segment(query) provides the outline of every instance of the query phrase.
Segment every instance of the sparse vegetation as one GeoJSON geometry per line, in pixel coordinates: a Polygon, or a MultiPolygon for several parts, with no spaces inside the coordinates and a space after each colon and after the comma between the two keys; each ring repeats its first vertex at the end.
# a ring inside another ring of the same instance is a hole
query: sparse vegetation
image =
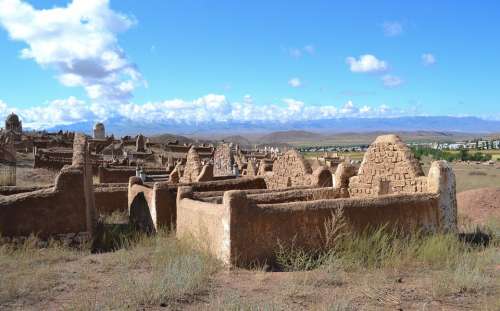
{"type": "MultiPolygon", "coordinates": [[[[499,231],[494,221],[481,231],[466,225],[469,234],[485,233],[491,237],[489,245],[474,244],[453,234],[403,236],[381,228],[356,235],[345,235],[343,218],[333,214],[331,220],[326,222],[321,251],[312,254],[284,244],[277,250],[278,262],[284,271],[282,281],[272,281],[276,274],[262,271],[247,271],[253,285],[264,289],[269,282],[279,284],[276,290],[272,288],[265,298],[259,298],[259,291],[249,296],[225,286],[212,290],[210,285],[222,275],[234,278],[224,273],[219,273],[221,265],[190,240],[176,240],[170,233],[162,232],[155,236],[132,234],[122,241],[119,249],[110,253],[92,254],[81,249],[71,248],[57,241],[42,242],[33,237],[16,244],[3,244],[0,248],[0,268],[2,272],[0,286],[0,305],[3,309],[18,308],[42,301],[49,302],[54,299],[72,310],[132,310],[155,307],[181,308],[192,305],[195,309],[236,310],[276,310],[290,307],[299,302],[316,310],[354,310],[368,306],[393,307],[404,303],[398,283],[401,278],[414,280],[406,285],[428,299],[446,303],[458,295],[479,303],[486,309],[495,310],[499,303],[493,298],[499,293],[498,274],[494,265],[499,262],[499,231]],[[335,293],[332,297],[324,291],[335,293]],[[66,305],[68,298],[72,305],[66,305]]],[[[234,280],[238,285],[241,280],[236,273],[234,280]]]]}
{"type": "Polygon", "coordinates": [[[34,236],[19,244],[3,244],[0,248],[0,271],[2,271],[0,286],[0,308],[17,307],[34,303],[56,295],[75,285],[81,294],[73,298],[78,304],[72,304],[72,308],[77,310],[126,309],[136,310],[142,306],[161,305],[169,305],[188,300],[193,296],[207,289],[210,276],[219,269],[219,263],[205,252],[190,241],[175,239],[170,233],[162,232],[156,236],[134,235],[121,243],[123,248],[112,253],[93,255],[86,251],[69,247],[54,241],[43,243],[34,236]],[[96,280],[103,277],[107,285],[101,294],[94,293],[91,289],[96,280]],[[91,268],[97,264],[103,268],[97,273],[91,268]]]}
{"type": "Polygon", "coordinates": [[[44,243],[33,236],[16,243],[0,244],[0,306],[23,301],[27,303],[34,303],[40,300],[45,296],[50,296],[56,291],[61,282],[62,272],[59,268],[60,264],[74,261],[88,253],[79,249],[71,249],[63,245],[59,242],[51,241],[44,243]]]}
{"type": "Polygon", "coordinates": [[[492,159],[492,155],[488,153],[477,152],[471,153],[467,150],[449,151],[440,150],[427,147],[413,147],[412,150],[416,158],[420,159],[424,156],[429,156],[436,160],[445,160],[449,162],[458,161],[456,160],[465,161],[488,161],[492,159]]]}

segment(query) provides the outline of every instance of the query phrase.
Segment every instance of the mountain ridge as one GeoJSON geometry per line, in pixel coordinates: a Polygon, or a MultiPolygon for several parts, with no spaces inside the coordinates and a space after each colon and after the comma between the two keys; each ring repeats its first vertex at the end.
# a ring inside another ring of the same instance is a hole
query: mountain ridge
{"type": "MultiPolygon", "coordinates": [[[[173,133],[190,137],[194,136],[199,137],[217,135],[221,137],[238,135],[243,133],[263,136],[269,133],[279,131],[306,131],[321,134],[331,134],[345,132],[352,132],[357,133],[379,131],[430,131],[476,133],[489,133],[500,132],[500,120],[487,120],[475,117],[424,116],[416,116],[412,117],[382,118],[342,118],[305,121],[279,122],[252,121],[242,122],[229,121],[225,122],[205,122],[195,123],[171,122],[159,122],[151,123],[134,121],[115,117],[104,121],[107,133],[113,133],[117,135],[130,135],[141,133],[148,135],[167,133],[173,133]]],[[[94,121],[84,121],[68,125],[56,126],[46,130],[50,131],[67,130],[91,133],[94,121]]]]}

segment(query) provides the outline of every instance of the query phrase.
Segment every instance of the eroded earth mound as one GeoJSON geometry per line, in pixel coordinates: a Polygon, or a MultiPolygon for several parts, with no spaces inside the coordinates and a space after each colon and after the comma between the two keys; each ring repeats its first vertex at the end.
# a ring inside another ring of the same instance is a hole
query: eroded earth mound
{"type": "Polygon", "coordinates": [[[479,224],[484,224],[488,222],[488,220],[495,218],[500,220],[500,187],[491,187],[489,188],[483,188],[464,191],[457,194],[457,205],[459,214],[464,215],[474,223],[479,224]]]}

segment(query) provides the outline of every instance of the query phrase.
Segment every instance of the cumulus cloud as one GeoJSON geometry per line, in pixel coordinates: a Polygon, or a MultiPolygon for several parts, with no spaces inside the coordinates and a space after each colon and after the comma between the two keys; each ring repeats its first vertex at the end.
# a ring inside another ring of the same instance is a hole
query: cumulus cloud
{"type": "Polygon", "coordinates": [[[400,77],[389,74],[381,76],[381,79],[385,87],[392,88],[400,86],[404,81],[400,78],[400,77]]]}
{"type": "Polygon", "coordinates": [[[374,107],[364,105],[359,107],[350,101],[342,105],[312,105],[293,98],[285,98],[276,103],[266,104],[256,104],[250,95],[245,95],[241,101],[230,102],[224,95],[216,94],[209,94],[193,100],[176,99],[138,104],[129,102],[115,105],[109,105],[94,103],[90,103],[71,97],[64,99],[56,100],[34,107],[21,109],[13,107],[0,100],[0,118],[5,118],[9,113],[14,112],[20,116],[25,127],[35,129],[49,128],[60,125],[68,125],[81,122],[87,122],[104,121],[108,119],[145,123],[179,123],[190,124],[218,122],[248,122],[263,121],[274,122],[305,121],[336,118],[341,117],[356,117],[389,116],[395,113],[386,106],[374,107]]]}
{"type": "Polygon", "coordinates": [[[129,100],[135,87],[142,82],[141,74],[135,65],[128,60],[124,52],[118,44],[117,34],[130,28],[136,22],[133,18],[114,11],[109,6],[109,0],[74,0],[65,7],[56,7],[49,9],[36,9],[25,1],[17,0],[0,0],[0,25],[6,29],[11,39],[25,43],[29,46],[21,50],[20,57],[27,59],[32,59],[44,68],[54,68],[58,73],[58,79],[63,85],[73,87],[77,86],[85,88],[89,97],[94,100],[114,100],[118,101],[129,100]]]}
{"type": "Polygon", "coordinates": [[[383,31],[385,36],[390,37],[392,37],[400,35],[403,33],[403,27],[401,23],[396,21],[387,21],[382,24],[383,31]]]}
{"type": "Polygon", "coordinates": [[[423,65],[428,66],[430,66],[436,63],[436,59],[434,55],[430,53],[426,53],[422,54],[421,58],[423,65]]]}
{"type": "Polygon", "coordinates": [[[388,64],[384,61],[378,59],[374,55],[368,54],[364,54],[366,55],[362,55],[357,59],[354,57],[347,57],[346,60],[347,64],[349,64],[351,71],[357,73],[363,73],[382,72],[388,70],[388,64]]]}
{"type": "Polygon", "coordinates": [[[290,79],[288,82],[289,85],[294,88],[298,88],[302,86],[303,85],[302,82],[299,78],[295,77],[295,78],[290,79]]]}

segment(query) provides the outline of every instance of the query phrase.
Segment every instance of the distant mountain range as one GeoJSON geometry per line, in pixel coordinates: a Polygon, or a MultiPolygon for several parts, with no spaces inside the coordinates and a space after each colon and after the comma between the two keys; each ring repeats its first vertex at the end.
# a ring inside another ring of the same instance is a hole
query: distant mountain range
{"type": "MultiPolygon", "coordinates": [[[[151,123],[139,122],[121,118],[108,119],[104,121],[107,133],[113,133],[118,136],[141,133],[148,135],[153,135],[169,133],[191,137],[222,137],[242,135],[246,137],[250,136],[259,137],[271,132],[280,131],[295,131],[299,136],[312,134],[300,134],[300,131],[323,134],[329,134],[350,132],[357,133],[380,131],[389,132],[397,132],[404,131],[408,132],[421,131],[476,133],[489,133],[500,132],[500,121],[494,120],[487,120],[475,117],[424,116],[416,116],[414,117],[380,118],[342,118],[318,120],[285,122],[284,123],[259,121],[238,122],[234,121],[224,122],[186,123],[179,122],[151,123]]],[[[48,129],[50,131],[67,130],[91,133],[93,122],[87,121],[69,125],[59,126],[48,129]]]]}

